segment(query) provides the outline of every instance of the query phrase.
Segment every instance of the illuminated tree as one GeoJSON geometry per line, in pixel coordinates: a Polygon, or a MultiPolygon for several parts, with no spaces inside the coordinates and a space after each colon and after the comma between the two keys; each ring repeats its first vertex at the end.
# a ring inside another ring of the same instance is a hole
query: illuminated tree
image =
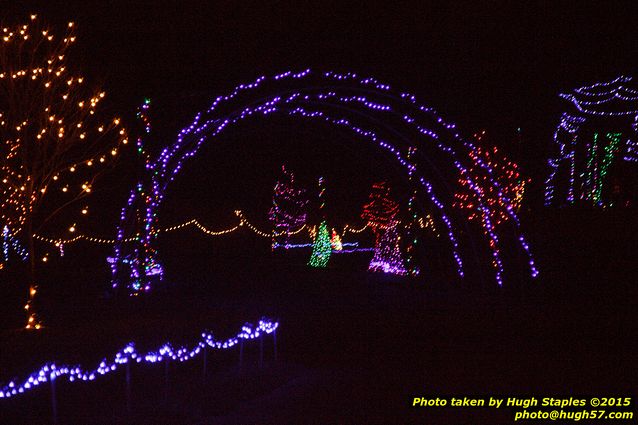
{"type": "Polygon", "coordinates": [[[305,224],[307,215],[305,210],[309,200],[305,198],[305,191],[295,185],[294,174],[288,171],[282,165],[282,176],[275,185],[273,197],[273,205],[269,212],[269,218],[273,225],[274,230],[272,244],[273,249],[280,245],[285,245],[291,233],[305,224]]]}
{"type": "Polygon", "coordinates": [[[325,193],[324,178],[319,176],[318,183],[318,199],[320,216],[322,220],[314,236],[313,250],[308,265],[322,268],[326,267],[332,253],[331,236],[329,232],[325,214],[325,202],[324,195],[325,193]]]}
{"type": "Polygon", "coordinates": [[[369,266],[369,270],[402,275],[408,274],[407,273],[401,253],[399,242],[400,238],[398,231],[399,222],[396,217],[399,211],[399,205],[390,196],[390,187],[384,182],[373,184],[368,204],[364,205],[361,217],[365,220],[375,233],[375,246],[374,255],[369,266]]]}
{"type": "Polygon", "coordinates": [[[308,265],[314,267],[322,268],[326,267],[332,252],[331,240],[326,221],[325,220],[321,222],[314,241],[312,253],[308,265]]]}
{"type": "Polygon", "coordinates": [[[36,262],[34,235],[42,226],[69,206],[90,193],[96,177],[119,152],[120,145],[128,143],[126,133],[118,118],[107,119],[97,111],[106,93],[86,83],[84,77],[71,71],[67,56],[69,50],[76,40],[73,23],[69,22],[63,35],[56,34],[33,15],[27,24],[3,27],[0,45],[0,148],[2,152],[0,166],[1,179],[0,194],[2,225],[8,227],[10,233],[25,240],[29,258],[29,300],[25,307],[28,313],[27,328],[40,328],[40,322],[33,308],[33,299],[36,294],[36,262]]]}
{"type": "Polygon", "coordinates": [[[482,217],[479,207],[480,203],[476,191],[471,188],[470,184],[476,184],[490,212],[489,217],[492,227],[508,221],[510,217],[509,210],[516,212],[520,209],[526,187],[530,180],[521,176],[517,164],[507,159],[496,147],[488,148],[478,146],[469,153],[473,165],[467,171],[462,173],[459,183],[462,188],[455,195],[454,206],[466,212],[469,220],[476,221],[481,221],[482,217]]]}

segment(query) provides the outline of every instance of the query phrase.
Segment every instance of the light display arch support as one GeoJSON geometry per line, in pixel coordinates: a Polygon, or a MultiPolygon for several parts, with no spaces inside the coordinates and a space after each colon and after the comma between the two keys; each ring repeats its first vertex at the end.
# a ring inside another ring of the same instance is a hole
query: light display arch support
{"type": "MultiPolygon", "coordinates": [[[[419,104],[414,95],[396,91],[372,78],[362,78],[353,73],[341,74],[332,72],[316,73],[306,70],[298,73],[288,72],[269,77],[260,77],[251,83],[237,86],[230,94],[217,97],[209,109],[197,114],[191,124],[180,132],[175,143],[161,151],[158,156],[146,162],[146,175],[131,192],[127,204],[122,210],[113,260],[111,264],[113,290],[126,285],[130,294],[137,294],[150,290],[152,281],[164,273],[158,260],[155,243],[157,237],[158,209],[164,198],[164,193],[189,158],[194,157],[202,144],[220,134],[228,128],[252,117],[282,113],[289,116],[318,121],[349,130],[358,138],[375,144],[401,165],[414,182],[422,199],[445,230],[452,259],[459,277],[464,275],[464,263],[461,252],[457,226],[463,224],[464,217],[451,207],[459,175],[467,175],[469,153],[474,147],[471,142],[462,138],[453,124],[447,122],[433,109],[419,104]],[[412,162],[406,161],[405,152],[418,146],[418,158],[412,162]]],[[[497,283],[502,284],[504,267],[499,236],[490,220],[490,206],[484,201],[482,188],[470,179],[469,186],[478,196],[482,228],[497,283]]],[[[492,179],[491,183],[500,195],[512,222],[518,244],[527,257],[530,273],[534,278],[538,273],[527,242],[519,230],[519,220],[509,203],[499,190],[498,183],[492,179]]],[[[481,164],[487,171],[491,172],[488,164],[481,164]]]]}

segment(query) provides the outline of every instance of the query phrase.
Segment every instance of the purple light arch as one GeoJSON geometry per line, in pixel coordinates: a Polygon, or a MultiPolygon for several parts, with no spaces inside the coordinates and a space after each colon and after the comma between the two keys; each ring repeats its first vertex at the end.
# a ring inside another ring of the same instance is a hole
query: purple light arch
{"type": "MultiPolygon", "coordinates": [[[[165,191],[189,158],[194,157],[202,144],[214,138],[233,125],[253,117],[261,117],[277,113],[309,120],[319,121],[351,131],[357,139],[373,142],[404,167],[407,175],[412,176],[421,199],[426,201],[437,219],[443,223],[457,273],[462,277],[466,273],[456,226],[464,218],[452,209],[449,199],[454,193],[460,174],[466,172],[472,143],[462,138],[454,125],[445,121],[434,109],[418,104],[415,96],[408,93],[398,92],[372,78],[360,78],[355,73],[340,74],[332,72],[318,73],[306,70],[298,73],[288,72],[268,78],[263,76],[248,84],[238,85],[229,95],[217,97],[209,109],[196,115],[192,123],[178,134],[177,141],[165,149],[154,159],[147,161],[145,178],[131,192],[127,205],[123,207],[112,266],[112,285],[115,290],[125,284],[130,294],[137,294],[150,290],[152,276],[163,274],[154,246],[158,221],[157,211],[163,200],[165,191]],[[417,167],[405,160],[403,153],[415,145],[418,149],[417,167]]],[[[483,200],[484,189],[471,180],[470,187],[478,195],[483,231],[491,254],[496,283],[502,285],[504,269],[499,238],[494,225],[490,221],[490,208],[483,200]]],[[[527,242],[519,230],[520,224],[515,212],[507,207],[519,245],[527,257],[531,276],[536,277],[538,273],[527,242]]],[[[506,205],[511,205],[503,195],[496,181],[491,180],[506,205]]],[[[491,175],[493,171],[483,162],[481,166],[491,175]]]]}

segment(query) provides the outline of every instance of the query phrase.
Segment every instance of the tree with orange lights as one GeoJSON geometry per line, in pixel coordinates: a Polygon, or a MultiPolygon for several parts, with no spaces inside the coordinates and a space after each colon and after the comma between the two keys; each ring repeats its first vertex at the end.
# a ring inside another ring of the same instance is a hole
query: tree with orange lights
{"type": "Polygon", "coordinates": [[[33,300],[37,290],[34,233],[52,218],[91,192],[95,179],[117,155],[121,145],[127,143],[127,135],[118,118],[106,118],[98,109],[105,96],[104,92],[86,83],[83,77],[71,71],[67,56],[76,39],[73,22],[69,22],[63,34],[57,35],[32,14],[27,24],[2,26],[0,45],[0,148],[2,152],[0,163],[0,217],[2,226],[6,226],[11,234],[25,241],[29,259],[29,300],[25,306],[28,316],[27,328],[38,328],[42,325],[33,308],[33,300]],[[49,196],[52,192],[57,192],[55,196],[49,196]]]}

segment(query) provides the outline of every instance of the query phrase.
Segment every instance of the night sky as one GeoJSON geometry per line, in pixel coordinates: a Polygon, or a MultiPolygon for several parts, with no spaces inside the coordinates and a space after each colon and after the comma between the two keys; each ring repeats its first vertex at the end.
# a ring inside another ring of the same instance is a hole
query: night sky
{"type": "MultiPolygon", "coordinates": [[[[2,6],[4,21],[26,18],[33,11],[55,24],[73,20],[78,24],[79,43],[73,59],[92,80],[104,84],[115,110],[132,121],[136,107],[144,97],[152,98],[156,121],[153,143],[158,148],[171,143],[179,129],[188,124],[195,113],[208,106],[216,96],[230,91],[237,84],[252,81],[258,76],[303,69],[350,71],[375,77],[399,89],[412,92],[460,127],[467,136],[478,130],[487,129],[490,142],[504,148],[508,155],[519,161],[535,182],[533,199],[539,199],[552,133],[562,107],[557,92],[624,74],[632,75],[638,60],[634,15],[630,11],[630,2],[431,2],[423,1],[398,5],[393,2],[333,2],[141,1],[90,1],[14,2],[2,6]],[[522,129],[522,146],[515,145],[517,127],[522,129]]],[[[290,140],[305,140],[307,145],[317,143],[316,131],[287,123],[265,122],[237,130],[228,140],[241,141],[236,147],[210,148],[201,161],[209,166],[185,173],[177,201],[194,196],[187,188],[206,182],[211,210],[227,211],[236,206],[243,209],[254,208],[253,214],[265,217],[269,194],[280,163],[302,154],[288,151],[290,140]],[[212,183],[224,177],[233,183],[233,192],[255,192],[253,199],[231,199],[212,183]],[[246,152],[265,158],[262,165],[238,160],[246,152]]],[[[367,171],[386,169],[375,151],[352,152],[329,130],[325,130],[325,148],[313,147],[314,157],[308,155],[297,163],[312,163],[306,179],[315,178],[324,170],[345,170],[355,154],[367,171]]],[[[363,182],[359,195],[345,208],[349,217],[357,216],[356,206],[366,195],[363,182]]],[[[113,189],[122,200],[128,190],[113,189]]],[[[332,197],[344,198],[335,187],[332,197]]]]}

